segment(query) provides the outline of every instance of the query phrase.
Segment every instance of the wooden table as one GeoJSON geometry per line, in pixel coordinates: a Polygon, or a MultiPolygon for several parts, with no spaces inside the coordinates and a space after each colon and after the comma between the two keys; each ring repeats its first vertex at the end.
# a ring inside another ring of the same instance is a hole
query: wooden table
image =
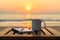
{"type": "Polygon", "coordinates": [[[44,28],[40,31],[42,32],[37,35],[33,33],[29,34],[21,34],[23,35],[19,34],[15,33],[17,34],[13,34],[13,31],[11,29],[13,28],[7,28],[3,30],[0,32],[0,38],[3,39],[60,39],[60,32],[59,32],[52,28],[44,28]]]}

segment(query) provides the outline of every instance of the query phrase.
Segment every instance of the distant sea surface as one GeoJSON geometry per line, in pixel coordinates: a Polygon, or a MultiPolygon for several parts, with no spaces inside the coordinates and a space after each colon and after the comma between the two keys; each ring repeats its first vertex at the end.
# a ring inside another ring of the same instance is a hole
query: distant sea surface
{"type": "MultiPolygon", "coordinates": [[[[11,13],[3,14],[5,13],[0,13],[0,19],[4,19],[11,20],[20,19],[53,19],[58,20],[56,19],[60,20],[60,13],[58,14],[59,13],[52,14],[54,13],[47,14],[49,13],[44,14],[40,13],[41,14],[30,14],[30,17],[28,18],[26,16],[26,14],[16,14],[18,13],[14,14],[13,13],[9,14],[11,13]]],[[[6,22],[0,22],[0,27],[10,27],[15,26],[20,27],[21,26],[25,26],[26,21],[25,23],[24,21],[22,22],[23,21],[17,22],[12,22],[14,21],[10,22],[8,21],[6,22]]],[[[46,21],[46,25],[49,26],[60,26],[60,21],[46,21]]],[[[44,26],[43,22],[42,25],[44,26]]]]}

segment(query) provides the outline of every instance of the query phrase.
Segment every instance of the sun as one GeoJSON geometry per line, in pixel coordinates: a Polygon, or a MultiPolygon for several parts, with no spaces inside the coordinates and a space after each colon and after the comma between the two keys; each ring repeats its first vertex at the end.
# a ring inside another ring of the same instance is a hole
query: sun
{"type": "Polygon", "coordinates": [[[31,10],[29,9],[32,7],[28,6],[26,8],[27,10],[31,10]]]}

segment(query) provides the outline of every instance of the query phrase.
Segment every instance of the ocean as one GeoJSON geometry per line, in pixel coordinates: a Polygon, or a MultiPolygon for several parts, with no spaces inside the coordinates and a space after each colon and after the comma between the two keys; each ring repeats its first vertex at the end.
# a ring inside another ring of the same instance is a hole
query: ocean
{"type": "MultiPolygon", "coordinates": [[[[41,19],[48,20],[50,21],[45,21],[46,25],[46,27],[51,27],[56,30],[60,32],[60,14],[30,14],[30,17],[28,18],[27,19],[26,14],[19,14],[15,13],[17,14],[11,14],[13,13],[9,14],[8,13],[6,14],[0,14],[0,20],[15,20],[28,19],[41,19]]],[[[0,31],[8,27],[14,28],[17,27],[32,27],[32,21],[0,21],[0,31]]],[[[42,27],[41,25],[42,29],[44,27],[44,23],[42,21],[42,27]]]]}

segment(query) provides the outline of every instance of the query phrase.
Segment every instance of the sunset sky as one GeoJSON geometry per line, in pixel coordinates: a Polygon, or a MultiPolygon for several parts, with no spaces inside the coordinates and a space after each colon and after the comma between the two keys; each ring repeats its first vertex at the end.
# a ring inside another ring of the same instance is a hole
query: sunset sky
{"type": "Polygon", "coordinates": [[[23,13],[30,12],[59,12],[60,10],[60,0],[0,0],[0,13],[1,11],[4,12],[19,12],[23,13]],[[29,6],[30,8],[29,12],[26,8],[27,7],[29,6]]]}
{"type": "MultiPolygon", "coordinates": [[[[9,20],[14,19],[31,19],[29,18],[34,19],[60,19],[60,0],[0,0],[0,19],[11,19],[9,20]]],[[[0,26],[2,26],[11,25],[9,26],[14,25],[16,26],[17,24],[17,23],[15,24],[14,23],[16,22],[12,23],[6,22],[8,23],[4,22],[0,22],[0,26]]],[[[29,23],[28,25],[29,22],[26,22],[27,26],[29,26],[29,23]]],[[[20,26],[20,23],[18,23],[19,24],[20,26]]]]}

